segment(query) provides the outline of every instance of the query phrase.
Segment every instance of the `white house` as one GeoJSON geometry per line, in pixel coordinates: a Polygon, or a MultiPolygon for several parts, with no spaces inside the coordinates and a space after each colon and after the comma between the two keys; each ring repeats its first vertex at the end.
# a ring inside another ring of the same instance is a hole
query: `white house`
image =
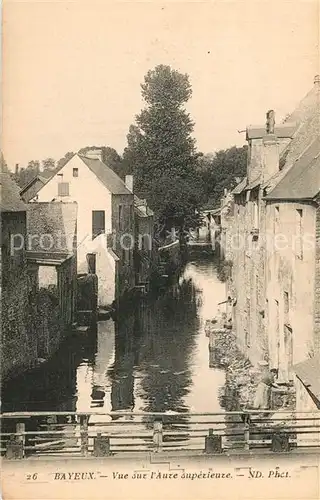
{"type": "Polygon", "coordinates": [[[86,155],[76,154],[44,184],[30,201],[46,202],[71,202],[76,201],[78,205],[77,228],[77,258],[78,274],[90,272],[96,273],[98,277],[98,306],[108,306],[127,290],[131,289],[134,285],[133,253],[134,245],[134,208],[133,185],[132,176],[127,176],[126,183],[102,162],[100,150],[89,151],[86,155]]]}

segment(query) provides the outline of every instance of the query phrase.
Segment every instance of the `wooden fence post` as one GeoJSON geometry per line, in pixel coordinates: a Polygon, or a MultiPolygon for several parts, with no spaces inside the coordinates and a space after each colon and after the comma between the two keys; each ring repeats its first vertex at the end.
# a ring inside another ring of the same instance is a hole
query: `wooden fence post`
{"type": "Polygon", "coordinates": [[[80,418],[80,426],[81,446],[81,455],[83,456],[87,456],[88,454],[88,446],[89,442],[88,435],[88,419],[89,421],[88,415],[81,415],[80,418]]]}
{"type": "Polygon", "coordinates": [[[110,448],[110,437],[106,436],[102,436],[101,433],[97,433],[97,435],[94,439],[94,448],[93,455],[96,457],[100,457],[107,456],[111,455],[110,448]]]}
{"type": "Polygon", "coordinates": [[[26,457],[25,456],[25,423],[17,423],[16,426],[17,441],[22,444],[22,458],[26,457]]]}
{"type": "Polygon", "coordinates": [[[249,450],[250,448],[250,415],[245,413],[244,415],[243,413],[244,429],[244,439],[245,443],[244,444],[244,448],[245,450],[249,450]]]}
{"type": "Polygon", "coordinates": [[[155,418],[154,423],[153,433],[153,437],[154,451],[157,452],[162,451],[163,435],[163,423],[161,418],[155,418]]]}
{"type": "Polygon", "coordinates": [[[220,435],[214,435],[213,433],[213,429],[211,428],[210,427],[208,436],[205,436],[205,453],[207,454],[222,453],[222,436],[220,435]]]}
{"type": "Polygon", "coordinates": [[[286,452],[290,451],[289,434],[279,431],[272,435],[271,451],[275,452],[286,452]]]}

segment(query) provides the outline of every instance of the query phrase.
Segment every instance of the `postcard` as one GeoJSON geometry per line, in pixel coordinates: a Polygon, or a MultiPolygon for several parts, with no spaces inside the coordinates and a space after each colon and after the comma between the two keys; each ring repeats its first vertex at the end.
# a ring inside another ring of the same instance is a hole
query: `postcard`
{"type": "Polygon", "coordinates": [[[320,124],[319,3],[315,0],[214,0],[196,1],[4,0],[2,7],[2,113],[0,199],[1,233],[1,492],[3,500],[137,499],[200,500],[223,499],[264,500],[319,499],[320,403],[320,124]]]}

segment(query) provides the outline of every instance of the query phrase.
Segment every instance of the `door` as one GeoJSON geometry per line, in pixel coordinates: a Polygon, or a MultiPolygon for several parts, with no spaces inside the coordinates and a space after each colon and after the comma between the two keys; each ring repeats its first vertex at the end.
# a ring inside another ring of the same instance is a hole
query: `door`
{"type": "Polygon", "coordinates": [[[96,274],[96,254],[92,253],[90,253],[88,254],[87,255],[88,273],[91,274],[96,274]]]}

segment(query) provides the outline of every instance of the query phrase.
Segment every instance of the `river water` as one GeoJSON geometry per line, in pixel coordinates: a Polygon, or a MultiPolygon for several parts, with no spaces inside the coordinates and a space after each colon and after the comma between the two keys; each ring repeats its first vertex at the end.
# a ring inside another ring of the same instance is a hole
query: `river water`
{"type": "Polygon", "coordinates": [[[208,412],[223,411],[219,402],[219,392],[224,385],[226,375],[221,370],[209,368],[208,339],[204,332],[205,321],[214,317],[218,309],[218,302],[225,300],[225,285],[218,280],[215,263],[210,259],[201,258],[187,263],[178,283],[156,297],[144,299],[121,312],[118,319],[99,322],[96,335],[79,335],[67,339],[53,358],[35,370],[13,380],[6,384],[2,391],[2,411],[73,411],[106,412],[122,410],[141,411],[179,411],[208,412]]]}

